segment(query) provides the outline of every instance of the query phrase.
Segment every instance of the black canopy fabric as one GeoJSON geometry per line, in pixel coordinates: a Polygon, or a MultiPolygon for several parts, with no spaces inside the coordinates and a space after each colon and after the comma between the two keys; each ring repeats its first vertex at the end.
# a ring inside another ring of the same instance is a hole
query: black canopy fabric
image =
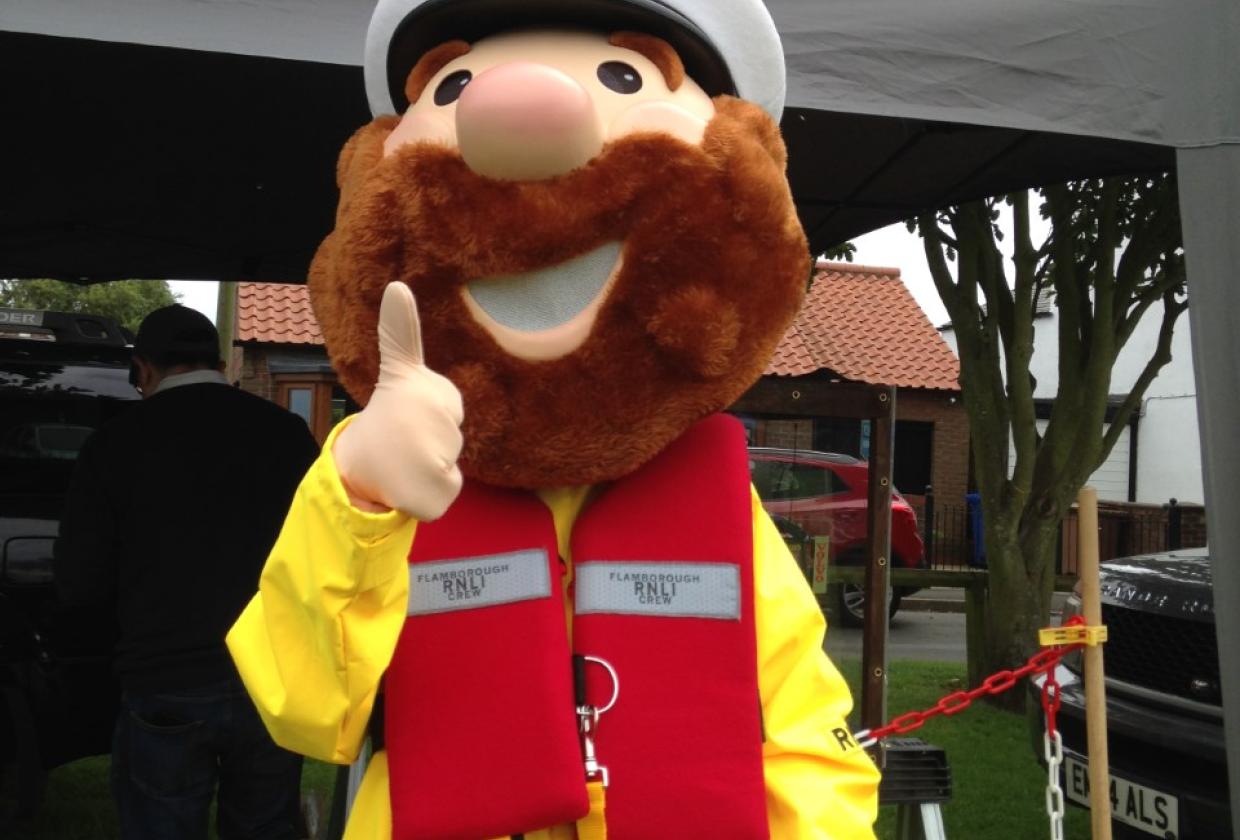
{"type": "Polygon", "coordinates": [[[1153,144],[989,126],[967,125],[919,119],[844,113],[794,107],[786,110],[781,125],[789,150],[789,174],[800,218],[816,254],[856,236],[908,218],[924,210],[1031,186],[1090,176],[1166,171],[1174,167],[1174,149],[1153,144]]]}
{"type": "Polygon", "coordinates": [[[335,156],[353,129],[369,120],[359,67],[274,58],[0,31],[0,73],[7,80],[2,92],[6,129],[0,137],[6,168],[5,201],[0,202],[0,277],[56,277],[86,282],[129,277],[181,279],[246,279],[300,282],[319,239],[330,229],[336,196],[333,177],[335,156]]]}
{"type": "MultiPolygon", "coordinates": [[[[790,177],[803,221],[816,249],[943,204],[1073,177],[1178,168],[1190,283],[1216,604],[1240,604],[1240,530],[1224,503],[1240,497],[1240,440],[1231,430],[1240,408],[1240,295],[1231,276],[1240,262],[1240,76],[1234,61],[1240,41],[1240,2],[1215,0],[767,0],[788,57],[788,106],[783,123],[790,150],[790,177]]],[[[240,279],[301,282],[314,247],[329,228],[336,195],[330,179],[337,148],[368,117],[360,69],[364,32],[374,0],[93,0],[89,3],[4,0],[0,8],[0,151],[7,166],[0,215],[0,277],[53,276],[89,281],[124,277],[240,279]]],[[[1217,614],[1230,766],[1240,765],[1240,615],[1223,608],[1217,614]]],[[[1231,772],[1233,801],[1240,801],[1240,772],[1231,772]]]]}

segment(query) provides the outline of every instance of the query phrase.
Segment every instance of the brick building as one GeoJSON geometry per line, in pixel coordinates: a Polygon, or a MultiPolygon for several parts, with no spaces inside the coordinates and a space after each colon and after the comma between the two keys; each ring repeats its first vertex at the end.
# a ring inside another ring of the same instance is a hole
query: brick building
{"type": "MultiPolygon", "coordinates": [[[[775,353],[765,375],[795,378],[809,388],[830,388],[833,382],[848,381],[897,386],[895,485],[915,502],[929,483],[941,500],[960,500],[965,492],[968,468],[968,422],[959,396],[957,360],[903,285],[897,269],[820,262],[802,310],[775,353]]],[[[334,378],[305,286],[240,282],[237,293],[236,328],[231,375],[246,390],[273,401],[304,417],[320,443],[337,420],[357,408],[334,378]]],[[[868,425],[863,421],[824,417],[743,416],[753,444],[840,452],[863,457],[868,454],[868,425]]]]}
{"type": "MultiPolygon", "coordinates": [[[[894,469],[895,486],[917,504],[927,485],[933,485],[937,498],[958,505],[968,486],[969,454],[969,427],[958,384],[959,361],[902,283],[898,269],[819,261],[802,310],[774,354],[765,375],[803,383],[803,390],[829,388],[837,382],[854,382],[897,387],[894,469]]],[[[809,417],[745,416],[752,444],[818,450],[868,457],[869,422],[825,416],[809,417]]]]}
{"type": "Polygon", "coordinates": [[[238,283],[237,287],[235,340],[228,374],[245,390],[275,402],[303,417],[321,445],[333,425],[356,408],[336,379],[325,351],[321,332],[310,305],[306,286],[268,283],[238,283]]]}

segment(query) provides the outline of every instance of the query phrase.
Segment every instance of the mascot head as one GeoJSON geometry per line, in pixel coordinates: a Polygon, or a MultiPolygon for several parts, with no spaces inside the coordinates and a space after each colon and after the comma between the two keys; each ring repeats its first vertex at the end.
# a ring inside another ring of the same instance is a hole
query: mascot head
{"type": "Polygon", "coordinates": [[[761,0],[380,0],[367,37],[366,77],[371,106],[380,116],[349,139],[336,171],[341,193],[336,225],[317,253],[308,282],[334,366],[351,394],[364,404],[377,378],[376,322],[385,285],[404,281],[417,297],[427,364],[453,381],[465,400],[463,474],[492,484],[532,488],[614,480],[636,469],[699,419],[730,404],[756,379],[797,309],[809,275],[809,255],[785,178],[785,150],[775,121],[782,106],[784,75],[779,39],[761,0]]]}

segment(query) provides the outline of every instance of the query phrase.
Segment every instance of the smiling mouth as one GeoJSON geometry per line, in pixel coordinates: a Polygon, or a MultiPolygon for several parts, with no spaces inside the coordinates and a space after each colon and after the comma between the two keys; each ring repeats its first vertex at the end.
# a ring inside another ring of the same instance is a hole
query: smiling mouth
{"type": "Polygon", "coordinates": [[[515,356],[531,360],[543,360],[561,357],[572,351],[584,341],[621,263],[622,242],[607,242],[593,250],[555,265],[527,272],[481,278],[468,283],[462,289],[462,298],[477,322],[493,336],[503,349],[515,356]]]}

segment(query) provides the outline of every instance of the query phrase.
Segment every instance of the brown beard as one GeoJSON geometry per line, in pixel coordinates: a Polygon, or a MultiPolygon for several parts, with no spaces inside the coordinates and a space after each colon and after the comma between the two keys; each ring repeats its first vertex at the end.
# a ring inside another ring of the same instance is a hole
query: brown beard
{"type": "Polygon", "coordinates": [[[339,379],[360,404],[368,400],[378,373],[376,326],[381,293],[389,281],[405,281],[417,296],[427,364],[456,383],[465,401],[463,474],[494,485],[530,488],[584,484],[615,479],[638,468],[700,418],[729,406],[759,375],[798,308],[809,276],[809,254],[784,175],[784,148],[774,122],[755,105],[721,96],[700,148],[657,134],[632,135],[610,144],[587,166],[546,182],[504,182],[474,175],[455,151],[427,144],[408,145],[384,160],[381,144],[396,122],[384,117],[360,130],[343,150],[338,171],[342,194],[336,228],[321,245],[309,273],[312,301],[339,379]],[[478,278],[545,268],[614,241],[623,241],[622,266],[583,346],[561,359],[533,363],[510,356],[474,321],[461,299],[461,286],[478,278]]]}

